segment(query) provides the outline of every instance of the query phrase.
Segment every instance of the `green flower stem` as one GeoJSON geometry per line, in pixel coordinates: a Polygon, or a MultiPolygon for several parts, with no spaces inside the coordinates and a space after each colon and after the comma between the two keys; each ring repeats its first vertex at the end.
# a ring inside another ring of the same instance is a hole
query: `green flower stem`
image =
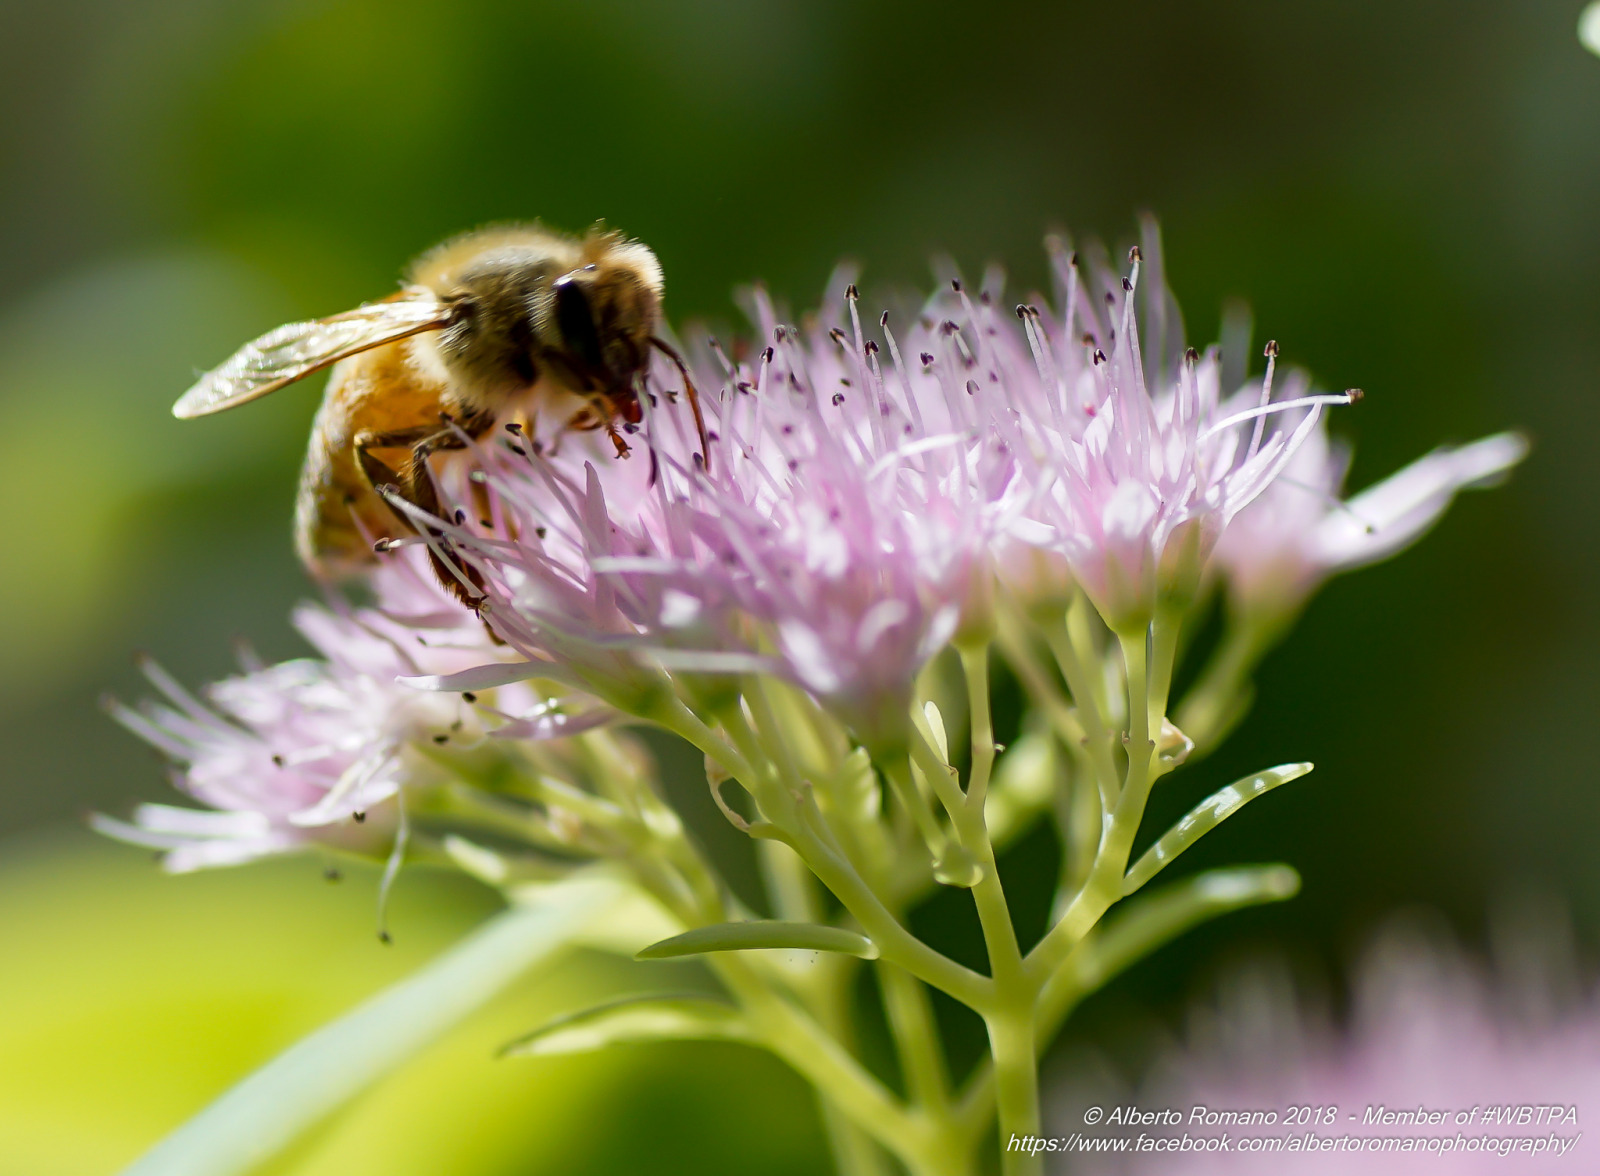
{"type": "Polygon", "coordinates": [[[1103,807],[1109,812],[1119,796],[1121,782],[1113,753],[1114,734],[1106,721],[1096,685],[1083,660],[1079,643],[1072,640],[1064,619],[1044,626],[1044,634],[1070,690],[1086,735],[1088,752],[1098,783],[1103,807]]]}
{"type": "Polygon", "coordinates": [[[1147,695],[1149,731],[1153,737],[1160,737],[1166,714],[1182,629],[1182,613],[1173,613],[1159,610],[1150,630],[1151,665],[1147,695]]]}
{"type": "Polygon", "coordinates": [[[966,806],[966,796],[956,778],[956,771],[948,762],[932,740],[931,730],[925,715],[913,713],[907,749],[911,761],[921,772],[953,823],[958,823],[966,806]]]}
{"type": "Polygon", "coordinates": [[[1230,733],[1247,711],[1253,695],[1252,676],[1261,659],[1271,650],[1299,615],[1298,607],[1285,610],[1253,611],[1241,614],[1231,609],[1225,632],[1201,673],[1176,710],[1177,725],[1196,743],[1191,761],[1209,753],[1230,733]]]}
{"type": "Polygon", "coordinates": [[[1161,770],[1149,732],[1160,729],[1166,706],[1165,687],[1170,683],[1177,646],[1177,623],[1163,614],[1158,616],[1150,628],[1118,634],[1127,671],[1130,725],[1127,774],[1085,885],[1072,900],[1065,913],[1028,955],[1027,970],[1040,983],[1045,983],[1106,911],[1122,897],[1125,873],[1136,833],[1143,818],[1149,787],[1161,770]],[[1149,688],[1153,684],[1163,692],[1158,695],[1149,688]]]}
{"type": "Polygon", "coordinates": [[[892,1176],[888,1158],[872,1137],[844,1113],[836,1101],[815,1087],[819,1112],[829,1144],[837,1176],[892,1176]]]}
{"type": "MultiPolygon", "coordinates": [[[[901,966],[925,982],[974,1008],[987,999],[991,980],[959,964],[921,942],[904,927],[843,855],[824,842],[804,821],[797,821],[793,830],[785,831],[784,837],[819,879],[840,901],[879,948],[883,959],[901,966]]],[[[664,710],[659,720],[717,761],[755,795],[760,796],[755,771],[743,756],[680,703],[676,711],[664,710]]]]}
{"type": "Polygon", "coordinates": [[[1040,1154],[1008,1149],[1006,1144],[1013,1137],[1042,1135],[1037,1073],[1037,1046],[1034,1029],[1034,1012],[1031,1000],[1025,1008],[1013,1008],[986,1018],[995,1078],[994,1087],[998,1115],[1002,1170],[1006,1176],[1042,1176],[1044,1158],[1040,1154]]]}
{"type": "Polygon", "coordinates": [[[1205,921],[1245,907],[1286,900],[1299,892],[1299,874],[1286,864],[1257,867],[1239,867],[1209,871],[1166,886],[1123,907],[1096,934],[1083,942],[1045,986],[1039,1001],[1039,1024],[1046,1040],[1053,1036],[1077,1002],[1147,955],[1205,921]]]}
{"type": "Polygon", "coordinates": [[[789,921],[814,923],[824,921],[815,890],[815,878],[789,846],[779,841],[763,840],[757,843],[757,852],[762,874],[777,917],[789,921]]]}
{"type": "Polygon", "coordinates": [[[914,1103],[925,1108],[933,1117],[942,1117],[948,1109],[950,1095],[948,1074],[926,989],[916,978],[897,966],[887,965],[877,969],[886,1013],[909,1094],[914,1103]]]}
{"type": "MultiPolygon", "coordinates": [[[[1145,956],[1203,922],[1248,906],[1286,900],[1298,892],[1298,875],[1286,864],[1210,871],[1134,901],[1093,936],[1085,939],[1043,987],[1037,1009],[1037,1036],[1041,1050],[1049,1044],[1079,1002],[1145,956]]],[[[962,1135],[977,1140],[995,1112],[995,1075],[992,1063],[985,1059],[969,1079],[952,1113],[962,1135]]]]}
{"type": "MultiPolygon", "coordinates": [[[[961,805],[952,815],[963,847],[976,859],[981,872],[972,892],[989,959],[992,978],[992,1000],[971,1006],[984,1017],[995,1069],[1003,1170],[1006,1176],[1036,1176],[1044,1170],[1040,1154],[1006,1150],[1003,1144],[1012,1136],[1040,1135],[1041,1129],[1034,1017],[1039,985],[1025,967],[981,809],[961,805]]],[[[941,760],[918,729],[912,741],[912,752],[925,773],[945,770],[941,760]]]]}
{"type": "Polygon", "coordinates": [[[765,982],[739,956],[721,955],[709,960],[717,975],[738,1000],[745,1015],[765,1045],[821,1091],[826,1091],[838,1111],[896,1155],[916,1176],[955,1176],[964,1170],[953,1158],[947,1126],[906,1109],[879,1081],[866,1072],[846,1050],[800,1009],[772,992],[765,982]]]}
{"type": "Polygon", "coordinates": [[[1077,713],[1038,659],[1020,620],[1009,610],[1002,610],[998,615],[997,641],[1009,665],[1022,681],[1031,699],[1042,711],[1062,744],[1077,754],[1086,746],[1087,736],[1077,713]]]}
{"type": "Polygon", "coordinates": [[[990,688],[988,662],[989,648],[987,641],[980,644],[963,644],[958,647],[967,687],[970,721],[970,764],[966,795],[967,806],[982,811],[995,758],[995,749],[990,702],[990,688]]]}

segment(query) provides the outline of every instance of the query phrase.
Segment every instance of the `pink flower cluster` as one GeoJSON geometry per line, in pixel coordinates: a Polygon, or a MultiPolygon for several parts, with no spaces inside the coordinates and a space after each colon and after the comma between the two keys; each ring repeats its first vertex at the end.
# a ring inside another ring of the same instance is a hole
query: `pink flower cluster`
{"type": "Polygon", "coordinates": [[[113,700],[107,706],[117,720],[172,759],[176,788],[209,807],[198,809],[143,803],[129,823],[97,814],[93,826],[112,837],[164,851],[165,868],[176,872],[230,864],[316,845],[381,857],[395,841],[403,788],[417,792],[449,776],[425,749],[465,748],[502,731],[526,737],[546,737],[581,728],[583,720],[549,710],[527,687],[510,687],[494,700],[523,714],[511,715],[480,700],[420,692],[398,680],[422,672],[451,672],[496,656],[483,627],[438,589],[424,565],[411,558],[395,558],[374,580],[379,607],[356,610],[303,605],[294,618],[301,635],[323,656],[264,666],[247,656],[241,673],[210,685],[203,702],[148,659],[142,669],[163,698],[134,708],[113,700]]]}
{"type": "MultiPolygon", "coordinates": [[[[695,693],[710,674],[775,672],[811,691],[870,743],[899,729],[917,670],[964,626],[985,628],[996,582],[1013,594],[1034,591],[1040,566],[1080,583],[1112,625],[1142,625],[1163,595],[1190,594],[1226,523],[1273,480],[1316,426],[1322,405],[1350,397],[1300,395],[1269,404],[1261,384],[1224,397],[1216,351],[1185,353],[1159,274],[1147,275],[1144,319],[1168,323],[1159,351],[1140,350],[1140,249],[1125,276],[1056,256],[1063,309],[1024,304],[1002,314],[997,278],[973,296],[958,282],[933,296],[901,336],[886,315],[864,327],[854,286],[804,326],[785,325],[762,296],[755,298],[761,349],[738,361],[711,344],[696,369],[713,442],[704,461],[681,403],[682,382],[665,363],[653,374],[644,425],[648,452],[620,463],[581,435],[525,436],[479,449],[480,476],[494,490],[500,517],[481,531],[461,516],[445,531],[487,581],[487,616],[497,635],[541,666],[559,665],[604,698],[641,697],[664,671],[695,693]],[[1268,417],[1289,409],[1294,427],[1264,429],[1268,417]]],[[[1158,247],[1152,232],[1143,248],[1152,269],[1158,247]]]]}
{"type": "MultiPolygon", "coordinates": [[[[1494,987],[1455,954],[1410,932],[1393,931],[1370,955],[1357,979],[1353,1012],[1345,1032],[1332,1032],[1297,1006],[1291,987],[1272,973],[1241,974],[1225,987],[1216,1006],[1195,1015],[1187,1049],[1165,1062],[1131,1101],[1143,1109],[1179,1108],[1181,1122],[1144,1130],[1162,1136],[1233,1137],[1228,1152],[1161,1151],[1088,1166],[1082,1171],[1170,1176],[1431,1173],[1457,1174],[1594,1170],[1596,1142],[1586,1139],[1585,1115],[1600,1097],[1600,1008],[1570,998],[1571,977],[1550,971],[1547,947],[1521,946],[1508,974],[1520,978],[1517,988],[1494,987]],[[1193,1109],[1260,1112],[1252,1125],[1221,1125],[1193,1109]],[[1284,1148],[1252,1153],[1242,1140],[1282,1137],[1284,1148]],[[1305,1149],[1307,1135],[1336,1143],[1305,1149]]],[[[1059,1103],[1064,1136],[1081,1123],[1083,1111],[1074,1098],[1059,1103]]]]}
{"type": "Polygon", "coordinates": [[[166,702],[113,713],[179,763],[178,787],[216,812],[144,805],[130,824],[99,818],[105,832],[168,850],[173,869],[232,861],[318,841],[366,848],[400,820],[394,798],[439,776],[427,746],[483,733],[544,738],[576,729],[523,681],[557,682],[582,694],[583,724],[685,704],[709,721],[738,698],[740,675],[777,675],[808,692],[872,750],[904,739],[916,674],[950,641],[986,639],[997,607],[1061,605],[1077,585],[1124,637],[1192,599],[1214,551],[1240,599],[1308,592],[1325,574],[1393,551],[1422,531],[1460,486],[1492,475],[1521,457],[1521,441],[1503,437],[1436,454],[1345,506],[1329,506],[1342,467],[1323,432],[1322,408],[1354,397],[1317,395],[1294,373],[1275,397],[1273,360],[1264,379],[1224,389],[1218,352],[1184,349],[1180,319],[1162,281],[1159,241],[1150,225],[1124,270],[1055,249],[1056,307],[1039,297],[1002,311],[998,275],[973,292],[955,280],[906,318],[863,320],[857,291],[841,274],[821,312],[792,325],[758,292],[752,301],[757,343],[731,356],[710,339],[689,348],[709,437],[704,453],[686,403],[689,373],[660,359],[648,379],[631,457],[619,461],[604,435],[519,426],[469,447],[471,482],[445,478],[451,518],[417,521],[444,561],[470,561],[485,595],[476,619],[417,573],[419,550],[392,554],[375,580],[376,609],[302,609],[297,623],[323,657],[246,671],[211,688],[206,706],[152,669],[166,702]],[[497,710],[442,694],[510,689],[497,710]]]}

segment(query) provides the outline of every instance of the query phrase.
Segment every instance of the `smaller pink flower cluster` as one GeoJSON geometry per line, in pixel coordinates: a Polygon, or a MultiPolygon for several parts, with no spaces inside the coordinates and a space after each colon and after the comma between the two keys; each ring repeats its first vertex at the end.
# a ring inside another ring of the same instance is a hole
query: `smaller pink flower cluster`
{"type": "MultiPolygon", "coordinates": [[[[1135,1099],[1124,1100],[1145,1109],[1179,1108],[1181,1121],[1162,1126],[1107,1130],[1103,1133],[1232,1140],[1229,1150],[1128,1151],[1115,1164],[1090,1161],[1083,1171],[1142,1176],[1230,1176],[1428,1172],[1454,1176],[1514,1172],[1595,1170],[1597,1142],[1586,1139],[1585,1117],[1600,1098],[1600,1009],[1592,1002],[1566,1007],[1555,996],[1571,978],[1549,973],[1548,946],[1522,948],[1511,975],[1538,978],[1530,988],[1497,992],[1455,954],[1409,931],[1392,931],[1367,960],[1358,978],[1348,1031],[1331,1033],[1297,1008],[1291,988],[1272,973],[1240,974],[1222,993],[1217,1006],[1196,1015],[1187,1050],[1162,1064],[1135,1099]],[[1227,1122],[1235,1111],[1252,1113],[1252,1123],[1227,1122]],[[1244,1140],[1283,1140],[1259,1151],[1244,1140]]],[[[1083,1122],[1082,1094],[1058,1101],[1059,1135],[1067,1136],[1083,1122]]]]}
{"type": "Polygon", "coordinates": [[[459,670],[496,655],[483,627],[439,590],[422,563],[408,557],[392,559],[374,579],[378,607],[355,610],[306,605],[296,611],[295,626],[322,657],[296,659],[267,667],[247,658],[241,673],[210,685],[202,702],[151,660],[141,666],[163,698],[134,708],[113,700],[107,706],[119,722],[173,759],[177,789],[208,806],[206,810],[145,803],[136,809],[131,823],[96,814],[93,827],[113,837],[164,851],[164,867],[175,872],[232,864],[315,845],[372,856],[386,855],[395,841],[403,788],[417,793],[450,777],[429,751],[468,748],[500,730],[528,738],[564,734],[591,720],[554,712],[525,685],[505,688],[490,707],[485,700],[417,691],[400,683],[403,676],[459,670]]]}

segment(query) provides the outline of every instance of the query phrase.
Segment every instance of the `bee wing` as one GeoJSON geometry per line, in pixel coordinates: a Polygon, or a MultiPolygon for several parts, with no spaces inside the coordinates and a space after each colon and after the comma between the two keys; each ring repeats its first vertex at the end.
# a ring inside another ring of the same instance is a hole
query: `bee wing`
{"type": "Polygon", "coordinates": [[[283,325],[243,346],[221,365],[206,374],[173,405],[173,415],[185,419],[208,415],[257,399],[345,358],[401,338],[445,326],[451,318],[451,308],[429,291],[413,287],[388,300],[369,304],[332,317],[283,325]]]}

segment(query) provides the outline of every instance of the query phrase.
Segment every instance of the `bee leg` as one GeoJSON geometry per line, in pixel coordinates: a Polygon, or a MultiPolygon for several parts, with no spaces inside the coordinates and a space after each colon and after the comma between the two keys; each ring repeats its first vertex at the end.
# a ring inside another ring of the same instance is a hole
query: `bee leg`
{"type": "MultiPolygon", "coordinates": [[[[444,518],[444,508],[439,499],[436,485],[429,467],[429,458],[436,452],[466,449],[467,443],[463,436],[477,438],[494,424],[492,414],[479,418],[468,418],[462,421],[460,430],[450,427],[451,419],[444,416],[447,427],[430,432],[413,446],[403,492],[406,500],[436,518],[444,518]]],[[[458,557],[448,539],[437,531],[432,531],[439,548],[430,547],[430,560],[442,585],[468,607],[476,611],[486,600],[486,587],[482,575],[474,565],[458,557]],[[453,557],[453,563],[446,563],[440,552],[453,557]]]]}
{"type": "MultiPolygon", "coordinates": [[[[354,447],[363,473],[376,490],[389,489],[407,502],[430,515],[441,519],[443,508],[428,467],[428,456],[437,450],[464,448],[464,442],[451,430],[430,426],[386,432],[366,432],[357,436],[354,447]],[[376,449],[411,448],[410,459],[403,475],[369,452],[376,449]]],[[[482,602],[484,585],[480,573],[466,561],[456,560],[453,566],[441,557],[441,550],[454,556],[452,546],[440,530],[428,527],[430,539],[429,556],[436,576],[443,587],[469,608],[476,609],[482,602]]],[[[398,510],[400,522],[415,532],[418,526],[398,510]]]]}
{"type": "MultiPolygon", "coordinates": [[[[405,493],[406,477],[374,454],[371,450],[409,448],[438,430],[430,426],[425,428],[386,432],[365,431],[357,435],[353,445],[359,468],[369,484],[380,493],[386,488],[401,494],[405,493]]],[[[414,533],[415,529],[410,520],[398,512],[393,512],[403,527],[414,533]]]]}

